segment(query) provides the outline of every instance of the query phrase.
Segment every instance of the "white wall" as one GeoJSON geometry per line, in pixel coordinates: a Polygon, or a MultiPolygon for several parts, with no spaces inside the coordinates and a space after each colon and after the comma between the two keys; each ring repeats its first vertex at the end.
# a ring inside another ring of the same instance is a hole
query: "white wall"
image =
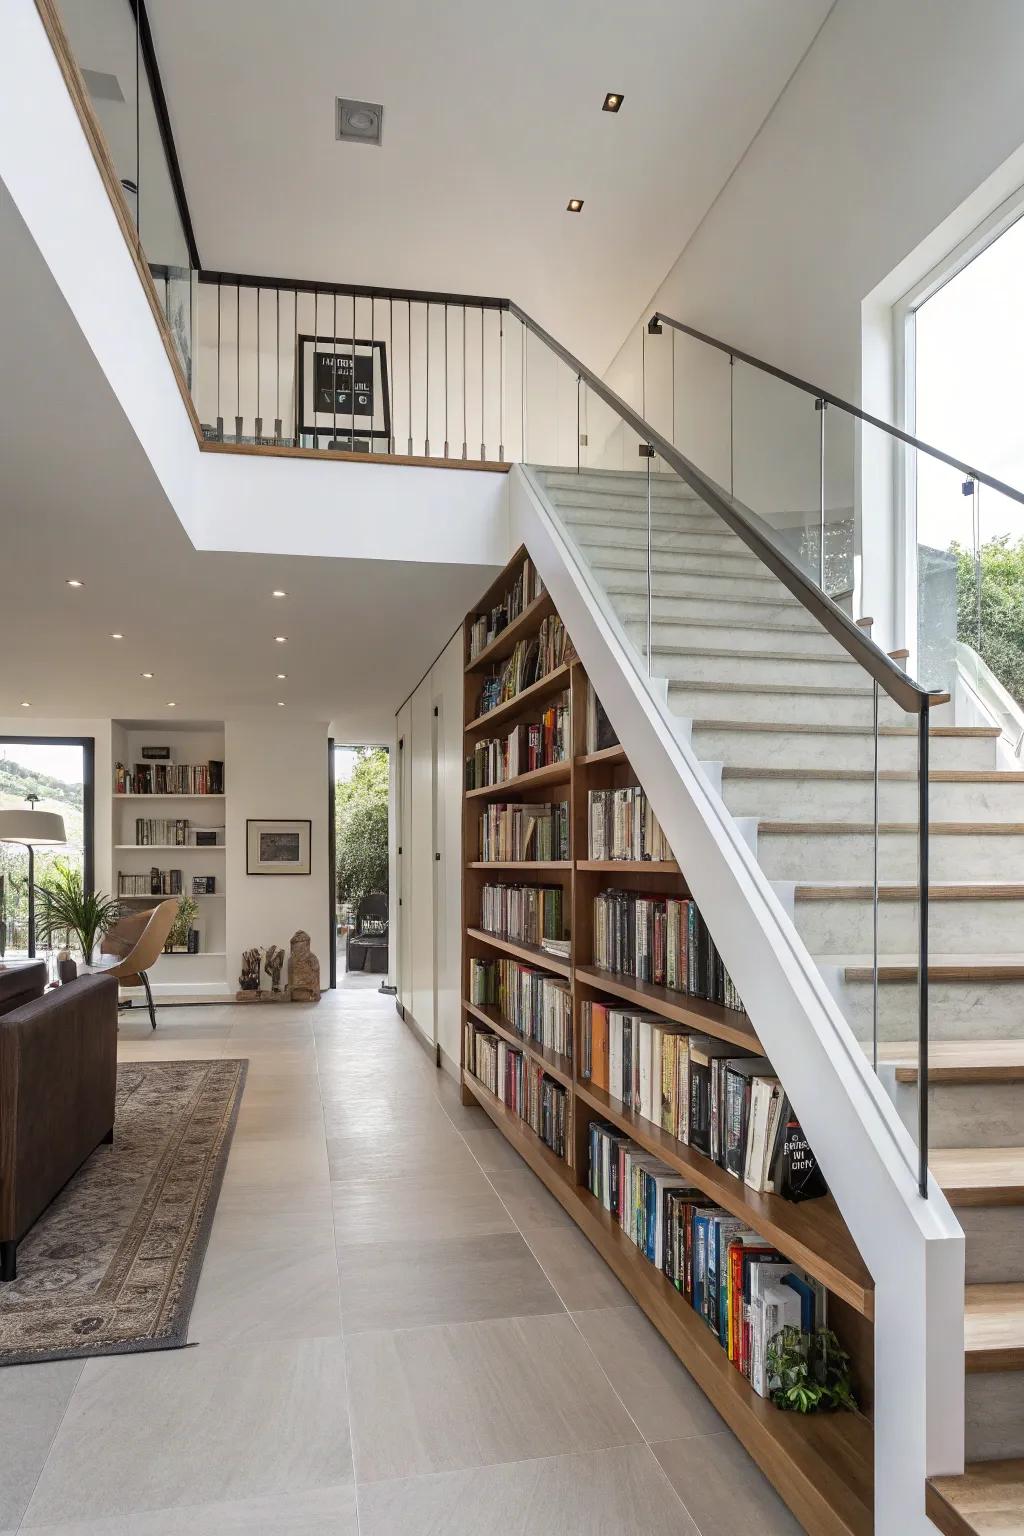
{"type": "MultiPolygon", "coordinates": [[[[924,6],[890,0],[839,0],[753,143],[623,345],[607,377],[635,405],[640,403],[640,323],[655,307],[856,402],[861,398],[861,303],[876,285],[1024,141],[1024,96],[1020,88],[1020,62],[1024,49],[1024,9],[1014,0],[931,0],[924,6]]],[[[816,451],[813,402],[807,401],[806,439],[798,403],[781,403],[782,385],[747,383],[747,401],[737,400],[737,448],[769,466],[765,478],[748,477],[747,495],[770,502],[786,459],[802,486],[816,451]],[[758,433],[759,416],[782,417],[783,427],[767,440],[758,433]]],[[[692,451],[695,439],[718,458],[706,466],[721,479],[722,445],[728,426],[728,362],[708,354],[698,366],[698,344],[677,338],[676,414],[682,451],[692,451]]],[[[870,554],[866,609],[882,620],[892,615],[894,574],[887,506],[880,526],[871,504],[864,509],[863,543],[870,554]]],[[[836,446],[832,504],[852,504],[854,484],[852,434],[836,446]]],[[[655,390],[649,373],[648,408],[654,425],[664,427],[672,418],[667,388],[655,390]]],[[[891,420],[891,380],[883,375],[863,404],[891,420]]],[[[668,334],[648,344],[668,351],[668,334]]]]}
{"type": "Polygon", "coordinates": [[[321,988],[329,986],[328,863],[328,722],[286,721],[276,714],[228,718],[225,724],[226,801],[227,977],[229,990],[235,990],[244,948],[279,944],[287,951],[291,935],[300,928],[310,933],[313,951],[320,961],[321,988]],[[311,876],[251,876],[246,874],[246,819],[311,819],[311,876]]]}
{"type": "Polygon", "coordinates": [[[396,715],[395,762],[402,756],[395,789],[402,802],[395,815],[400,828],[401,856],[396,842],[392,844],[393,887],[402,900],[392,906],[397,943],[398,997],[409,1021],[427,1043],[440,1045],[444,1067],[457,1073],[460,1054],[461,917],[463,737],[463,657],[461,628],[396,715]]]}

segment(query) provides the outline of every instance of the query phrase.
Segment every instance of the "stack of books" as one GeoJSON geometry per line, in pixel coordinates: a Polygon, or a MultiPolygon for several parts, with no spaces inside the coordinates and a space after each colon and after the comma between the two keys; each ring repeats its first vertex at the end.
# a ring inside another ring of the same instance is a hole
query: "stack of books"
{"type": "Polygon", "coordinates": [[[737,1010],[742,1009],[742,1002],[695,903],[690,899],[661,896],[644,896],[632,891],[610,889],[596,895],[594,905],[594,964],[613,973],[630,976],[737,1010]]]}
{"type": "Polygon", "coordinates": [[[781,1159],[800,1129],[769,1061],[761,1056],[740,1056],[735,1045],[688,1030],[659,1016],[585,1000],[580,1010],[580,1076],[684,1144],[692,1146],[736,1178],[758,1192],[779,1192],[781,1159]]]}
{"type": "Polygon", "coordinates": [[[493,676],[486,679],[481,691],[477,712],[478,716],[483,715],[500,705],[507,702],[563,664],[570,652],[567,633],[557,615],[550,615],[541,621],[536,637],[518,641],[501,669],[493,676]]]}
{"type": "Polygon", "coordinates": [[[121,762],[114,765],[114,794],[179,794],[183,795],[224,794],[224,763],[219,759],[200,764],[175,764],[168,762],[138,762],[130,772],[121,762]]]}
{"type": "Polygon", "coordinates": [[[483,862],[518,861],[563,861],[569,858],[569,814],[568,801],[551,804],[514,804],[494,803],[487,806],[480,818],[479,850],[478,857],[483,862]]]}
{"type": "Polygon", "coordinates": [[[634,787],[588,791],[589,858],[593,860],[645,860],[660,861],[673,860],[672,852],[642,788],[634,787]]]}
{"type": "Polygon", "coordinates": [[[552,701],[537,723],[518,723],[506,736],[483,739],[475,744],[473,755],[466,759],[466,789],[473,789],[499,784],[526,772],[566,760],[569,754],[570,738],[569,694],[565,692],[552,701]]]}
{"type": "Polygon", "coordinates": [[[135,818],[135,842],[137,846],[159,845],[190,846],[190,823],[188,819],[135,818]]]}
{"type": "Polygon", "coordinates": [[[543,583],[531,561],[527,557],[512,586],[499,603],[487,613],[478,615],[470,626],[469,637],[469,657],[472,661],[488,645],[544,591],[543,583]]]}
{"type": "Polygon", "coordinates": [[[549,1148],[561,1157],[565,1156],[568,1119],[566,1089],[525,1057],[522,1052],[474,1020],[465,1025],[464,1059],[468,1071],[505,1105],[517,1113],[549,1148]]]}
{"type": "Polygon", "coordinates": [[[470,958],[470,1001],[479,1006],[494,1006],[516,1033],[531,1042],[567,1057],[572,1054],[572,1000],[568,982],[509,958],[490,960],[470,958]]]}
{"type": "Polygon", "coordinates": [[[180,895],[183,890],[181,870],[175,869],[162,870],[154,866],[150,871],[140,874],[118,873],[118,896],[157,896],[180,895]]]}
{"type": "Polygon", "coordinates": [[[546,939],[558,941],[564,939],[563,893],[560,887],[530,887],[498,884],[483,886],[481,893],[481,927],[484,931],[528,944],[539,945],[546,939]]]}
{"type": "Polygon", "coordinates": [[[589,1189],[649,1261],[661,1270],[715,1334],[731,1362],[761,1397],[768,1397],[774,1385],[767,1368],[767,1345],[783,1326],[791,1325],[808,1333],[827,1324],[827,1293],[822,1285],[790,1262],[739,1218],[716,1206],[713,1200],[611,1126],[595,1121],[589,1125],[589,1189]]]}

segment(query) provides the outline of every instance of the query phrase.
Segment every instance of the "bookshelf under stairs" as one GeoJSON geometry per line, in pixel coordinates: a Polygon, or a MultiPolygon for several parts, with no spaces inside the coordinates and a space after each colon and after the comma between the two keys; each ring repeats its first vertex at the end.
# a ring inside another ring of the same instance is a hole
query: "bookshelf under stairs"
{"type": "Polygon", "coordinates": [[[112,739],[115,780],[110,786],[113,890],[126,909],[144,910],[171,896],[192,896],[198,909],[194,924],[193,952],[162,953],[149,975],[158,1000],[227,996],[226,943],[227,907],[225,823],[229,780],[224,760],[225,735],[223,723],[164,723],[123,720],[114,722],[112,739]]]}
{"type": "MultiPolygon", "coordinates": [[[[651,522],[653,541],[652,673],[666,680],[668,704],[730,811],[750,826],[758,862],[781,894],[789,887],[795,925],[866,1050],[872,1029],[871,866],[872,695],[861,669],[681,481],[657,475],[651,522]]],[[[930,733],[930,1163],[966,1234],[966,1476],[933,1480],[927,1490],[928,1514],[947,1533],[1024,1531],[1024,923],[1024,774],[997,767],[998,727],[956,726],[950,704],[938,704],[930,733]]],[[[916,912],[915,730],[884,697],[880,713],[879,1032],[883,1075],[910,1128],[916,1127],[916,974],[910,935],[916,912]]],[[[646,649],[648,507],[646,474],[534,471],[542,496],[574,541],[638,650],[646,649]]],[[[574,793],[586,768],[573,762],[574,793]]]]}
{"type": "MultiPolygon", "coordinates": [[[[556,647],[552,666],[516,692],[514,676],[497,706],[482,714],[479,701],[486,680],[502,667],[556,617],[547,594],[531,595],[521,549],[466,619],[464,712],[467,774],[463,805],[463,1099],[479,1105],[567,1211],[666,1340],[807,1530],[817,1536],[866,1536],[873,1528],[873,1282],[831,1196],[797,1202],[756,1189],[698,1149],[599,1084],[593,1063],[584,1061],[584,1034],[596,1006],[635,1011],[671,1032],[709,1041],[726,1056],[748,1058],[762,1054],[753,1026],[743,1009],[671,987],[608,969],[607,934],[595,930],[596,904],[662,896],[682,905],[688,896],[685,849],[654,861],[635,845],[631,857],[593,857],[592,837],[592,793],[634,790],[639,782],[621,745],[588,750],[588,713],[593,737],[594,704],[584,668],[571,649],[556,647]],[[692,1302],[649,1258],[591,1186],[590,1129],[593,1122],[633,1143],[712,1208],[724,1212],[827,1293],[828,1320],[852,1358],[860,1412],[803,1416],[782,1411],[754,1389],[692,1302]],[[544,1029],[519,1028],[494,1002],[474,1000],[474,984],[500,961],[510,962],[514,985],[539,988],[544,998],[544,1029]],[[489,645],[471,647],[474,623],[514,592],[511,621],[489,645]],[[511,1090],[495,1075],[495,1060],[515,1052],[511,1090]],[[502,888],[545,890],[540,906],[502,888]],[[560,844],[551,828],[561,804],[568,808],[560,844]],[[547,949],[543,925],[546,917],[558,931],[547,949]],[[550,858],[530,859],[542,836],[550,858]],[[549,997],[544,978],[561,985],[549,997]],[[512,846],[517,858],[496,859],[512,846]]],[[[640,843],[652,833],[641,809],[624,834],[640,843]]],[[[698,984],[722,997],[726,980],[711,966],[698,984]]],[[[622,823],[616,823],[617,853],[622,853],[622,823]]]]}

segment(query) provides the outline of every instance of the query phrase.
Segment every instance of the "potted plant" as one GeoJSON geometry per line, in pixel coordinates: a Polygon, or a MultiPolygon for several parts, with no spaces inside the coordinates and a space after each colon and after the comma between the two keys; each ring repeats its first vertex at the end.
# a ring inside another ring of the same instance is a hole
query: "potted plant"
{"type": "Polygon", "coordinates": [[[179,899],[177,916],[168,936],[165,951],[175,953],[188,952],[189,937],[193,923],[198,913],[198,904],[189,895],[182,895],[179,899]]]}
{"type": "Polygon", "coordinates": [[[810,1334],[788,1324],[769,1340],[766,1356],[772,1400],[780,1409],[804,1414],[842,1409],[853,1412],[857,1406],[852,1388],[849,1357],[833,1331],[823,1327],[810,1334]]]}
{"type": "Polygon", "coordinates": [[[74,934],[80,945],[84,963],[91,965],[96,944],[110,929],[120,914],[120,905],[117,900],[97,892],[85,892],[82,871],[59,859],[54,861],[47,874],[46,883],[35,887],[38,904],[36,918],[37,937],[47,946],[66,940],[66,934],[74,934]]]}

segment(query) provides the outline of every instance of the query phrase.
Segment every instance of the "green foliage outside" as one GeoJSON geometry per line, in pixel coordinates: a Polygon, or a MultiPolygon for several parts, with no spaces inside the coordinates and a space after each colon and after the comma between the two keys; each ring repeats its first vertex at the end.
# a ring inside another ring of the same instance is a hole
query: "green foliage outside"
{"type": "Polygon", "coordinates": [[[976,575],[973,553],[955,542],[949,547],[957,562],[957,637],[975,650],[1018,703],[1024,704],[1024,538],[1013,541],[1005,534],[981,545],[981,640],[978,639],[976,575]]]}
{"type": "Polygon", "coordinates": [[[384,748],[364,748],[359,751],[349,781],[336,785],[336,867],[338,904],[356,907],[365,895],[388,892],[388,823],[389,755],[384,748]]]}
{"type": "MultiPolygon", "coordinates": [[[[37,810],[56,812],[64,817],[68,843],[62,848],[41,847],[35,851],[36,887],[47,884],[58,860],[82,867],[84,856],[83,816],[83,788],[81,784],[68,783],[0,755],[0,808],[24,809],[27,796],[33,793],[39,797],[37,810]]],[[[8,952],[26,948],[27,942],[28,894],[28,862],[26,850],[20,845],[0,842],[0,876],[3,880],[8,952]]]]}

